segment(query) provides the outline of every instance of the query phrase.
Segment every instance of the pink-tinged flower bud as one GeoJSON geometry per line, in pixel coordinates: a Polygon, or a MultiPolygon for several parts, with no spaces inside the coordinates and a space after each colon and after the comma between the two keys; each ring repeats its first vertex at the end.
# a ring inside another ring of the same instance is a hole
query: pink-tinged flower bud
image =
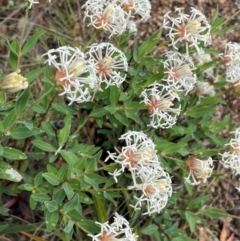
{"type": "Polygon", "coordinates": [[[192,185],[197,185],[201,183],[206,183],[208,177],[209,178],[211,176],[213,168],[213,161],[211,157],[210,157],[206,160],[202,160],[198,159],[195,157],[189,157],[191,158],[187,159],[186,164],[189,170],[189,176],[186,178],[185,179],[186,182],[192,185]]]}
{"type": "Polygon", "coordinates": [[[20,72],[20,70],[17,71],[12,73],[6,76],[1,80],[0,81],[0,89],[6,92],[10,93],[14,93],[19,91],[22,90],[26,89],[28,87],[28,83],[26,78],[19,74],[20,72]]]}

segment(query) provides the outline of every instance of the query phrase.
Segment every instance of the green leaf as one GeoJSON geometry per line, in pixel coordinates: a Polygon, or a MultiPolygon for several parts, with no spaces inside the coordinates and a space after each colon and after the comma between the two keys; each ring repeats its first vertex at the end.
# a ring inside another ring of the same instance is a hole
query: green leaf
{"type": "Polygon", "coordinates": [[[209,195],[205,195],[203,196],[193,198],[195,199],[190,200],[187,206],[188,209],[196,209],[200,207],[203,207],[209,199],[209,195]]]}
{"type": "Polygon", "coordinates": [[[46,32],[44,31],[38,31],[38,32],[29,37],[27,41],[23,47],[22,50],[22,54],[25,54],[33,49],[36,44],[37,40],[46,32]]]}
{"type": "Polygon", "coordinates": [[[64,104],[58,103],[53,103],[52,105],[53,109],[54,109],[62,114],[69,115],[72,113],[72,109],[64,104]]]}
{"type": "Polygon", "coordinates": [[[20,182],[22,180],[22,176],[14,169],[8,164],[2,161],[0,161],[0,178],[3,179],[15,182],[20,182]]]}
{"type": "Polygon", "coordinates": [[[63,208],[64,212],[68,213],[69,212],[76,208],[76,207],[79,203],[79,200],[78,195],[75,195],[70,201],[64,204],[63,208]]]}
{"type": "Polygon", "coordinates": [[[118,104],[119,98],[119,87],[115,86],[111,86],[110,89],[110,102],[112,106],[113,104],[113,106],[118,104]]]}
{"type": "Polygon", "coordinates": [[[151,224],[146,227],[142,229],[142,233],[146,235],[150,235],[153,234],[158,231],[158,226],[154,224],[151,224]]]}
{"type": "Polygon", "coordinates": [[[187,145],[187,143],[182,143],[180,142],[176,143],[170,142],[166,140],[163,138],[157,138],[155,142],[156,146],[156,148],[157,150],[162,152],[166,154],[171,154],[175,153],[179,150],[187,145]]]}
{"type": "Polygon", "coordinates": [[[112,202],[115,206],[116,208],[118,204],[116,200],[114,200],[113,196],[110,194],[114,192],[108,192],[104,191],[103,195],[104,193],[104,198],[112,202]]]}
{"type": "Polygon", "coordinates": [[[30,96],[30,89],[28,88],[26,89],[25,89],[21,96],[17,99],[15,106],[16,115],[19,116],[21,115],[25,108],[27,104],[29,96],[30,96]]]}
{"type": "Polygon", "coordinates": [[[11,49],[9,58],[9,62],[13,70],[16,71],[18,66],[18,60],[19,48],[19,44],[17,40],[18,39],[14,39],[11,44],[11,49]],[[14,51],[11,50],[14,49],[14,51]]]}
{"type": "Polygon", "coordinates": [[[69,165],[65,164],[62,166],[60,166],[62,167],[58,170],[57,175],[59,181],[62,182],[66,180],[68,173],[69,165]]]}
{"type": "Polygon", "coordinates": [[[54,200],[50,201],[46,201],[44,202],[45,206],[49,212],[53,212],[57,210],[58,210],[58,203],[54,200]]]}
{"type": "Polygon", "coordinates": [[[90,220],[85,220],[83,221],[78,221],[78,223],[83,231],[87,233],[98,233],[100,232],[99,228],[95,223],[94,221],[90,220]]]}
{"type": "Polygon", "coordinates": [[[230,215],[223,209],[212,207],[204,207],[201,211],[202,214],[208,217],[213,218],[220,219],[218,218],[227,217],[230,215]]]}
{"type": "Polygon", "coordinates": [[[74,222],[71,220],[69,220],[67,224],[63,230],[65,233],[70,233],[73,229],[74,222]]]}
{"type": "Polygon", "coordinates": [[[60,183],[58,179],[57,175],[56,175],[52,173],[48,173],[50,172],[46,173],[43,173],[42,175],[48,182],[54,186],[59,184],[60,183]]]}
{"type": "Polygon", "coordinates": [[[3,151],[4,149],[2,156],[8,159],[13,160],[20,160],[27,159],[27,156],[25,155],[26,154],[16,149],[9,147],[3,147],[3,151]]]}
{"type": "Polygon", "coordinates": [[[48,152],[54,152],[55,150],[55,148],[51,145],[50,144],[45,142],[41,140],[36,140],[32,141],[32,144],[41,150],[48,152]]]}
{"type": "Polygon", "coordinates": [[[119,112],[114,113],[114,117],[124,125],[127,126],[129,126],[129,123],[127,117],[123,113],[119,111],[119,112]]]}
{"type": "Polygon", "coordinates": [[[198,118],[206,115],[210,115],[214,113],[215,111],[214,106],[202,106],[200,107],[195,108],[197,109],[190,110],[186,112],[186,115],[194,118],[198,118]]]}
{"type": "Polygon", "coordinates": [[[62,203],[65,197],[65,193],[63,189],[61,188],[59,189],[54,191],[53,198],[52,199],[57,201],[57,203],[62,203]]]}
{"type": "Polygon", "coordinates": [[[43,68],[39,68],[35,69],[32,71],[28,72],[25,76],[26,79],[27,77],[27,81],[30,83],[37,78],[40,74],[44,72],[45,68],[44,66],[43,68]]]}
{"type": "Polygon", "coordinates": [[[93,112],[90,113],[90,117],[100,117],[104,116],[109,112],[103,107],[99,107],[101,108],[97,108],[91,111],[93,112]]]}
{"type": "Polygon", "coordinates": [[[42,202],[49,201],[51,199],[50,196],[46,195],[48,194],[42,193],[35,193],[30,196],[34,199],[34,200],[38,202],[42,202]]]}
{"type": "Polygon", "coordinates": [[[43,179],[42,172],[39,172],[34,178],[34,186],[38,186],[42,183],[43,179]]]}
{"type": "Polygon", "coordinates": [[[147,41],[140,45],[138,54],[137,58],[137,62],[138,61],[144,56],[151,52],[159,42],[160,37],[161,33],[161,30],[160,29],[158,30],[149,38],[148,39],[147,41]]]}
{"type": "Polygon", "coordinates": [[[46,226],[48,231],[50,232],[54,229],[57,224],[59,219],[59,215],[58,211],[50,212],[46,211],[45,214],[45,220],[46,226]]]}
{"type": "Polygon", "coordinates": [[[210,21],[211,25],[213,25],[213,24],[217,18],[219,12],[218,5],[217,5],[213,15],[210,21]]]}
{"type": "Polygon", "coordinates": [[[185,217],[190,227],[190,231],[193,233],[195,230],[195,226],[197,222],[198,220],[199,222],[199,219],[196,214],[193,213],[189,211],[185,211],[185,217]]]}
{"type": "Polygon", "coordinates": [[[72,165],[79,161],[79,159],[72,151],[62,150],[59,152],[60,154],[63,158],[68,164],[72,165]]]}
{"type": "Polygon", "coordinates": [[[93,187],[95,190],[98,189],[98,184],[93,180],[87,176],[85,174],[84,179],[84,180],[88,185],[89,183],[92,187],[93,185],[93,187]]]}
{"type": "Polygon", "coordinates": [[[2,156],[4,150],[1,144],[0,145],[0,156],[2,156]]]}
{"type": "Polygon", "coordinates": [[[109,105],[105,107],[104,106],[105,110],[107,110],[110,114],[114,114],[118,109],[117,106],[111,105],[109,105]]]}
{"type": "Polygon", "coordinates": [[[12,46],[8,40],[8,37],[1,33],[0,32],[0,37],[4,39],[7,43],[9,50],[16,54],[17,56],[19,52],[18,53],[19,49],[20,48],[17,49],[13,47],[15,46],[12,46]]]}
{"type": "Polygon", "coordinates": [[[6,93],[2,90],[0,90],[0,104],[4,104],[6,102],[7,96],[6,98],[6,93]]]}
{"type": "Polygon", "coordinates": [[[14,108],[5,118],[2,123],[2,125],[4,129],[5,132],[11,124],[16,120],[16,112],[14,108]]]}
{"type": "Polygon", "coordinates": [[[68,200],[72,199],[72,198],[74,195],[74,191],[70,184],[66,182],[62,184],[62,186],[68,198],[68,200]]]}
{"type": "Polygon", "coordinates": [[[38,128],[34,127],[30,131],[26,126],[22,126],[20,127],[15,127],[11,132],[11,136],[16,139],[26,139],[28,137],[44,133],[44,131],[38,128]]]}
{"type": "Polygon", "coordinates": [[[64,117],[64,121],[65,125],[64,128],[62,128],[59,132],[58,139],[59,137],[59,147],[63,147],[65,143],[66,143],[68,139],[70,134],[71,124],[71,120],[72,116],[70,115],[66,115],[65,119],[64,117]]]}
{"type": "Polygon", "coordinates": [[[0,222],[0,232],[4,230],[5,228],[9,227],[9,224],[5,222],[0,222]]]}

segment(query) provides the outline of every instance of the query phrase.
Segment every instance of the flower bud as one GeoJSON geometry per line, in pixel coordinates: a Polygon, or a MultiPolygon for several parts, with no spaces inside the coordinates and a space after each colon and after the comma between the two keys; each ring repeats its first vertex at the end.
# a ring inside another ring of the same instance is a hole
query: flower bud
{"type": "Polygon", "coordinates": [[[17,70],[17,71],[10,74],[6,76],[2,79],[0,81],[0,89],[6,91],[4,92],[14,93],[27,88],[28,87],[28,83],[26,78],[19,74],[20,72],[20,70],[17,70]]]}

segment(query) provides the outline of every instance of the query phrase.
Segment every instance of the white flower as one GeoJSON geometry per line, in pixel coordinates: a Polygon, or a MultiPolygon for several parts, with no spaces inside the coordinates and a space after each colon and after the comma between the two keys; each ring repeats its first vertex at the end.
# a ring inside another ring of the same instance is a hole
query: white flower
{"type": "Polygon", "coordinates": [[[178,116],[180,112],[180,107],[178,108],[173,108],[174,104],[173,102],[175,99],[179,100],[179,96],[174,91],[170,89],[170,87],[159,84],[155,82],[155,83],[151,85],[140,94],[140,98],[144,98],[142,99],[144,100],[139,103],[144,102],[144,103],[148,108],[149,114],[151,118],[150,124],[147,126],[151,126],[154,128],[169,128],[173,126],[176,122],[177,118],[177,114],[178,116]]]}
{"type": "Polygon", "coordinates": [[[111,154],[108,159],[112,159],[117,163],[121,165],[121,169],[118,170],[112,173],[116,181],[117,176],[124,172],[125,168],[126,168],[131,172],[134,185],[137,183],[136,179],[143,173],[149,172],[147,168],[151,166],[155,167],[160,165],[156,154],[155,145],[150,138],[149,138],[142,132],[133,131],[129,131],[122,135],[118,140],[124,140],[127,146],[122,147],[122,151],[120,152],[118,156],[111,154]]]}
{"type": "Polygon", "coordinates": [[[89,47],[88,53],[89,59],[94,63],[96,70],[96,71],[98,78],[98,85],[100,86],[102,82],[106,83],[107,87],[112,86],[110,85],[115,85],[119,87],[124,81],[126,77],[126,73],[122,73],[127,71],[128,67],[127,59],[123,52],[110,43],[108,43],[102,42],[104,43],[96,44],[96,43],[89,47]]]}
{"type": "Polygon", "coordinates": [[[49,65],[53,65],[56,69],[55,76],[55,80],[56,84],[65,90],[59,95],[67,95],[67,97],[70,101],[69,105],[75,102],[81,103],[92,100],[92,94],[93,90],[96,90],[96,80],[97,80],[94,66],[92,62],[86,60],[83,52],[78,48],[73,48],[68,46],[64,46],[56,49],[52,49],[47,52],[43,56],[48,58],[45,62],[49,65]]]}
{"type": "Polygon", "coordinates": [[[226,79],[227,81],[235,84],[235,85],[239,85],[240,83],[240,70],[239,72],[240,66],[240,44],[236,43],[232,43],[230,42],[226,44],[224,57],[223,58],[225,64],[227,68],[226,73],[226,79]]]}
{"type": "Polygon", "coordinates": [[[186,164],[189,170],[189,174],[188,177],[185,178],[185,182],[186,182],[192,185],[197,185],[201,183],[206,183],[208,177],[209,178],[211,176],[213,169],[213,161],[211,157],[210,157],[206,160],[202,160],[198,159],[195,157],[190,157],[186,162],[186,164]]]}
{"type": "Polygon", "coordinates": [[[191,15],[185,14],[182,12],[183,8],[176,8],[177,15],[179,16],[175,18],[170,16],[170,12],[164,15],[164,19],[163,26],[164,28],[169,30],[168,36],[170,37],[172,43],[171,44],[174,48],[178,49],[177,43],[180,43],[186,45],[186,53],[189,53],[188,47],[194,46],[198,53],[201,51],[200,45],[202,42],[204,47],[211,43],[211,34],[210,36],[211,26],[206,19],[205,15],[195,8],[191,8],[191,15]]]}
{"type": "Polygon", "coordinates": [[[133,233],[128,221],[123,217],[116,213],[115,214],[115,215],[113,223],[109,224],[109,222],[103,223],[95,222],[97,225],[101,227],[101,233],[100,233],[96,235],[88,234],[92,239],[92,241],[137,241],[137,237],[139,237],[133,233]]]}
{"type": "Polygon", "coordinates": [[[207,82],[199,82],[199,80],[196,84],[196,92],[198,96],[202,97],[203,95],[207,95],[214,96],[215,94],[215,92],[214,87],[207,82]]]}
{"type": "Polygon", "coordinates": [[[127,12],[128,12],[130,16],[128,17],[131,17],[131,15],[136,15],[136,14],[140,15],[142,19],[141,20],[145,22],[150,18],[151,6],[149,0],[118,0],[118,1],[123,9],[127,12]]]}
{"type": "Polygon", "coordinates": [[[192,72],[195,68],[194,64],[190,58],[186,55],[173,51],[167,51],[164,56],[168,59],[163,62],[163,64],[165,69],[164,73],[168,76],[162,80],[167,81],[168,85],[173,87],[177,91],[186,91],[185,95],[186,94],[193,89],[197,79],[196,75],[192,72]]]}
{"type": "Polygon", "coordinates": [[[222,159],[220,161],[225,168],[228,168],[236,175],[240,174],[240,128],[237,128],[234,133],[235,134],[235,138],[232,138],[228,144],[226,144],[230,146],[230,148],[229,152],[224,152],[222,155],[221,153],[222,159]]]}
{"type": "Polygon", "coordinates": [[[153,213],[160,213],[161,211],[166,205],[168,201],[172,194],[172,188],[171,179],[168,173],[166,173],[159,165],[158,167],[152,168],[147,177],[142,177],[142,183],[141,183],[129,188],[133,188],[136,190],[140,190],[143,194],[139,197],[134,197],[137,201],[135,205],[132,205],[135,210],[141,209],[143,205],[143,203],[147,202],[147,212],[142,214],[144,215],[146,214],[150,215],[153,213]]]}
{"type": "Polygon", "coordinates": [[[96,29],[101,29],[110,33],[110,37],[113,35],[117,35],[121,34],[126,30],[127,20],[127,15],[125,11],[118,5],[114,1],[106,0],[87,0],[85,4],[84,3],[83,8],[85,8],[85,13],[84,22],[87,18],[89,21],[88,26],[92,26],[96,28],[96,29]]]}

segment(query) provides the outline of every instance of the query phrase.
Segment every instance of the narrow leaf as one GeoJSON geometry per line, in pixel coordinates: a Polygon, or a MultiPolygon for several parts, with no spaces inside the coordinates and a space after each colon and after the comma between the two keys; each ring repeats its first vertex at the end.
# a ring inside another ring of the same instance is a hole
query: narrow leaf
{"type": "Polygon", "coordinates": [[[32,141],[32,144],[41,150],[48,152],[54,152],[55,150],[55,148],[51,145],[50,144],[45,142],[41,140],[36,140],[32,141]]]}
{"type": "Polygon", "coordinates": [[[2,156],[8,159],[15,160],[20,160],[27,159],[27,156],[25,155],[26,154],[16,149],[9,147],[3,147],[3,151],[4,149],[2,156]]]}
{"type": "Polygon", "coordinates": [[[33,49],[36,44],[37,40],[46,32],[43,31],[38,31],[38,32],[29,37],[27,41],[23,47],[22,52],[22,54],[25,54],[33,49]]]}

